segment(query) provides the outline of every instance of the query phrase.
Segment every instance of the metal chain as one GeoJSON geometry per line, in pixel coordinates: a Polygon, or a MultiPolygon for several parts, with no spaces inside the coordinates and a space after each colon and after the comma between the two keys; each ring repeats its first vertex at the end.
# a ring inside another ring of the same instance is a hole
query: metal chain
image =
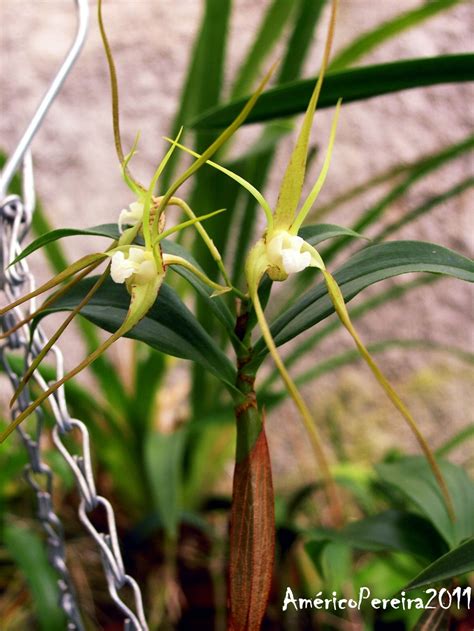
{"type": "MultiPolygon", "coordinates": [[[[117,535],[114,512],[110,502],[96,492],[91,459],[89,433],[84,423],[69,416],[63,386],[48,398],[55,422],[52,434],[53,442],[74,475],[80,499],[78,517],[98,546],[110,596],[124,617],[124,630],[129,631],[148,631],[144,613],[141,591],[135,580],[125,572],[117,535]],[[107,531],[99,531],[90,520],[90,513],[99,507],[104,508],[107,519],[107,531]],[[74,432],[80,436],[80,455],[72,454],[62,439],[74,432]],[[131,589],[134,605],[133,610],[128,606],[119,593],[126,585],[131,589]]],[[[25,470],[25,478],[36,494],[37,502],[37,516],[47,536],[48,553],[50,562],[59,575],[60,605],[68,620],[67,629],[80,631],[84,628],[76,601],[72,581],[67,567],[63,527],[53,507],[52,498],[53,475],[47,464],[42,461],[40,447],[44,421],[42,411],[37,409],[34,435],[27,433],[23,425],[16,428],[28,452],[29,462],[25,470]],[[39,483],[38,478],[44,479],[43,486],[39,483]]],[[[10,196],[4,199],[0,206],[0,288],[8,303],[24,293],[34,289],[34,279],[24,259],[14,265],[8,267],[21,250],[20,246],[30,226],[34,204],[33,189],[30,185],[30,194],[24,193],[24,202],[17,196],[10,196]]],[[[32,340],[29,327],[25,325],[6,338],[0,345],[0,360],[13,388],[17,388],[20,380],[11,363],[12,354],[22,352],[25,369],[41,351],[48,341],[40,327],[35,328],[32,340]]],[[[62,353],[54,345],[48,354],[53,359],[56,382],[64,375],[62,353]]],[[[24,319],[23,309],[14,308],[3,319],[2,326],[8,330],[24,319]]],[[[29,390],[25,388],[12,409],[12,420],[32,402],[29,390]]],[[[32,377],[41,390],[46,391],[49,386],[37,369],[32,377]]],[[[35,310],[35,301],[31,300],[29,306],[30,314],[35,310]]]]}

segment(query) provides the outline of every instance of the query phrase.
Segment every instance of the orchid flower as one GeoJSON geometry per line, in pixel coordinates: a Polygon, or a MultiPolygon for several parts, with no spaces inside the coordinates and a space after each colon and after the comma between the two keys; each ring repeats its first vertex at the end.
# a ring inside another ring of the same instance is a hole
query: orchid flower
{"type": "Polygon", "coordinates": [[[43,393],[38,398],[19,414],[0,436],[0,443],[4,441],[16,427],[61,386],[93,362],[117,340],[126,334],[143,319],[156,300],[168,266],[182,265],[213,289],[212,297],[230,291],[241,297],[242,293],[231,284],[220,253],[200,222],[224,211],[220,210],[198,217],[186,203],[175,195],[177,189],[201,167],[236,131],[248,115],[273,73],[275,65],[267,72],[257,89],[235,119],[191,166],[182,173],[162,196],[156,198],[153,193],[161,174],[177,145],[181,131],[156,170],[150,184],[147,188],[134,179],[129,170],[129,163],[136,151],[138,136],[128,156],[123,153],[119,125],[117,80],[113,59],[104,28],[99,0],[98,5],[99,24],[109,66],[112,92],[113,128],[116,148],[124,181],[137,198],[119,213],[118,222],[120,237],[108,250],[83,257],[40,287],[0,310],[0,316],[23,303],[66,282],[63,286],[45,301],[40,309],[33,312],[11,329],[3,333],[0,337],[5,337],[30,321],[44,308],[51,305],[57,298],[105,261],[109,264],[84,298],[70,314],[32,362],[22,379],[11,401],[12,406],[43,359],[73,319],[90,300],[110,274],[113,281],[124,285],[130,295],[130,306],[123,323],[102,345],[43,393]],[[172,233],[180,231],[189,226],[195,226],[219,268],[225,281],[225,286],[210,279],[190,262],[179,256],[161,253],[161,241],[172,233]],[[165,209],[169,206],[179,206],[189,218],[165,231],[165,209]],[[134,243],[140,232],[143,236],[145,246],[139,246],[134,243]],[[124,230],[124,224],[130,227],[124,230]]]}
{"type": "MultiPolygon", "coordinates": [[[[322,272],[331,301],[341,322],[353,339],[360,354],[391,401],[401,414],[414,434],[431,467],[443,494],[449,513],[453,515],[452,502],[444,479],[431,450],[411,414],[388,381],[372,357],[352,324],[342,293],[335,279],[327,269],[320,255],[314,247],[298,236],[298,232],[314,204],[325,181],[329,169],[341,104],[341,99],[337,104],[331,128],[328,147],[321,171],[306,200],[299,206],[305,175],[311,128],[330,52],[334,32],[338,0],[333,0],[330,20],[320,73],[305,114],[298,138],[283,177],[276,207],[274,212],[265,198],[253,185],[223,166],[209,160],[207,164],[224,173],[242,185],[256,200],[264,211],[267,221],[266,230],[250,251],[246,260],[245,273],[250,300],[252,301],[263,337],[284,382],[300,413],[325,479],[327,493],[334,504],[338,503],[331,474],[312,415],[287,370],[279,354],[261,305],[258,290],[261,279],[266,273],[272,281],[284,282],[290,275],[300,272],[309,267],[317,268],[322,272]]],[[[177,147],[196,157],[197,153],[176,141],[177,147]]]]}

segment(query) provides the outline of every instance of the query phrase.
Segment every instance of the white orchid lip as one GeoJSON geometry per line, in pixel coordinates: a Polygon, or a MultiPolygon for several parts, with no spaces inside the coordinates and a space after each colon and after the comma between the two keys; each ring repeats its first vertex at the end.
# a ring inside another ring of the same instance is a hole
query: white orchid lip
{"type": "Polygon", "coordinates": [[[120,213],[118,221],[119,229],[121,233],[123,230],[123,225],[126,224],[131,226],[135,225],[142,220],[143,216],[144,208],[144,203],[137,201],[130,203],[128,208],[124,208],[120,213]]]}
{"type": "Polygon", "coordinates": [[[113,254],[111,258],[111,276],[114,282],[121,284],[128,280],[134,284],[145,284],[154,279],[157,275],[157,267],[152,252],[140,247],[129,247],[128,252],[118,251],[113,254]]]}
{"type": "Polygon", "coordinates": [[[267,243],[266,247],[268,262],[273,266],[287,274],[297,273],[312,265],[312,256],[309,250],[304,248],[310,246],[300,236],[292,235],[286,231],[279,231],[272,236],[267,243]]]}

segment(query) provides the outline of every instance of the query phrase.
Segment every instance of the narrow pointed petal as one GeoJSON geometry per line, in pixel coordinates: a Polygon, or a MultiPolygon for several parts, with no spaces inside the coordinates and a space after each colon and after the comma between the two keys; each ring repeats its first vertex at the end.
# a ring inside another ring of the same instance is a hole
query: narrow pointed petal
{"type": "Polygon", "coordinates": [[[159,210],[165,207],[170,199],[184,182],[196,172],[204,163],[214,155],[219,148],[231,137],[245,120],[273,74],[277,64],[274,64],[263,78],[256,90],[241,111],[234,120],[202,154],[182,175],[175,180],[161,200],[159,210]]]}
{"type": "Polygon", "coordinates": [[[262,240],[255,245],[247,260],[246,275],[250,295],[261,331],[270,353],[280,374],[289,394],[293,400],[301,416],[324,480],[326,494],[331,511],[333,519],[336,524],[341,522],[342,511],[336,486],[325,455],[320,436],[310,412],[297,388],[289,374],[278,352],[263,311],[258,294],[258,286],[268,264],[265,253],[265,244],[262,240]]]}
{"type": "Polygon", "coordinates": [[[377,380],[393,404],[403,417],[414,434],[433,471],[446,503],[447,509],[452,518],[454,519],[454,511],[451,498],[444,478],[432,452],[413,417],[394,389],[388,381],[363,343],[352,323],[344,301],[342,293],[336,281],[327,270],[323,270],[323,272],[329,295],[341,322],[352,337],[361,356],[367,364],[377,380]]]}
{"type": "Polygon", "coordinates": [[[101,355],[117,340],[133,328],[146,314],[156,299],[160,287],[163,281],[164,276],[163,274],[156,277],[155,281],[147,285],[133,286],[130,307],[127,316],[122,324],[116,332],[112,335],[98,348],[86,358],[77,366],[45,391],[10,423],[0,436],[0,443],[4,442],[5,439],[44,402],[65,383],[78,374],[92,363],[101,355]]]}
{"type": "Polygon", "coordinates": [[[318,196],[324,184],[328,173],[332,155],[335,139],[338,120],[342,101],[340,99],[337,104],[335,114],[333,119],[328,147],[322,169],[314,186],[304,203],[291,227],[291,231],[293,234],[297,234],[318,196]]]}
{"type": "Polygon", "coordinates": [[[274,229],[288,229],[294,221],[296,211],[302,191],[305,174],[311,129],[320,92],[332,45],[338,5],[338,0],[333,0],[331,14],[322,62],[318,79],[306,112],[300,132],[282,181],[274,217],[274,229]]]}
{"type": "Polygon", "coordinates": [[[106,253],[97,253],[95,254],[87,255],[69,266],[64,270],[38,288],[13,302],[0,310],[0,316],[4,315],[5,313],[31,299],[40,295],[48,290],[52,289],[78,272],[91,265],[107,257],[106,253]]]}
{"type": "MultiPolygon", "coordinates": [[[[109,273],[109,267],[102,274],[77,307],[69,314],[65,320],[44,346],[41,351],[34,359],[23,376],[10,402],[11,408],[31,378],[34,372],[74,318],[91,299],[106,279],[109,273]]],[[[42,306],[43,310],[47,304],[42,306]]]]}
{"type": "MultiPolygon", "coordinates": [[[[100,32],[105,52],[109,70],[112,99],[112,117],[115,146],[118,159],[123,168],[124,179],[129,187],[135,192],[146,189],[136,180],[135,180],[128,169],[128,162],[133,153],[129,154],[127,161],[122,146],[120,127],[119,96],[117,75],[114,61],[111,49],[105,29],[102,13],[102,0],[98,0],[98,20],[100,32]]],[[[134,152],[136,146],[135,142],[132,152],[134,152]]]]}
{"type": "MultiPolygon", "coordinates": [[[[231,283],[224,265],[219,251],[202,224],[199,220],[195,225],[198,232],[209,251],[212,257],[216,263],[227,285],[230,287],[231,283]]],[[[177,197],[171,197],[168,203],[169,205],[176,206],[182,209],[185,214],[192,219],[196,219],[196,215],[185,201],[177,197]]]]}
{"type": "MultiPolygon", "coordinates": [[[[207,159],[206,164],[225,174],[245,188],[254,198],[264,211],[266,216],[269,227],[271,227],[273,221],[273,217],[271,209],[268,203],[260,192],[249,182],[242,177],[232,171],[213,161],[207,159]]],[[[200,158],[202,155],[181,144],[176,142],[177,147],[187,153],[195,157],[200,158]]],[[[164,138],[169,142],[173,142],[170,138],[164,138]]]]}
{"type": "Polygon", "coordinates": [[[24,318],[17,322],[14,326],[0,334],[0,340],[8,337],[22,327],[30,322],[43,310],[53,304],[61,296],[96,268],[100,263],[100,261],[91,265],[80,272],[75,277],[46,299],[39,308],[29,314],[24,318]]]}
{"type": "Polygon", "coordinates": [[[160,233],[158,237],[152,245],[155,245],[172,234],[180,231],[186,228],[213,217],[226,211],[224,209],[220,209],[204,215],[198,216],[176,225],[165,231],[160,233]]]}
{"type": "Polygon", "coordinates": [[[167,254],[163,254],[163,260],[165,265],[179,265],[189,270],[198,278],[207,285],[214,290],[212,296],[217,296],[232,290],[232,286],[224,286],[217,283],[208,278],[205,274],[191,263],[182,257],[175,255],[167,254]]]}
{"type": "Polygon", "coordinates": [[[302,252],[308,252],[311,257],[311,261],[310,266],[315,267],[321,270],[326,269],[324,262],[321,256],[317,250],[309,243],[305,242],[302,247],[302,252]]]}

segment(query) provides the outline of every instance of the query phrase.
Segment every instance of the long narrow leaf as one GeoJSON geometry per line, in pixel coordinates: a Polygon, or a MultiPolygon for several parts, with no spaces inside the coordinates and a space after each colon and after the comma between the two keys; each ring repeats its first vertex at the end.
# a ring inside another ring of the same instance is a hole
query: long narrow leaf
{"type": "Polygon", "coordinates": [[[405,589],[413,589],[452,578],[458,578],[465,573],[474,571],[474,538],[470,538],[456,548],[450,551],[435,561],[421,572],[405,589]]]}
{"type": "Polygon", "coordinates": [[[59,598],[59,590],[56,577],[49,563],[41,541],[37,535],[28,529],[12,523],[5,526],[3,534],[7,549],[23,573],[31,591],[35,612],[38,618],[39,625],[42,631],[60,631],[65,628],[65,622],[63,614],[58,606],[59,598]]]}
{"type": "Polygon", "coordinates": [[[409,456],[393,462],[377,464],[376,470],[382,481],[395,488],[415,506],[418,512],[430,520],[433,525],[451,548],[457,546],[464,540],[474,536],[474,484],[464,469],[447,461],[439,460],[439,464],[453,501],[456,518],[454,522],[449,517],[441,494],[432,472],[423,458],[416,456],[409,456]]]}
{"type": "MultiPolygon", "coordinates": [[[[446,83],[454,83],[474,80],[474,53],[407,60],[358,68],[339,72],[327,73],[318,104],[319,109],[336,105],[340,97],[345,104],[398,91],[446,83]]],[[[258,103],[246,120],[245,124],[265,121],[294,115],[305,111],[314,85],[314,78],[281,86],[268,90],[262,95],[258,103]]],[[[231,121],[246,101],[240,100],[209,111],[192,122],[193,129],[206,129],[223,127],[231,121]]]]}
{"type": "Polygon", "coordinates": [[[231,92],[231,100],[244,96],[252,89],[252,85],[255,79],[260,73],[261,67],[276,44],[280,39],[281,34],[291,14],[297,7],[298,2],[288,2],[288,0],[274,0],[265,14],[254,41],[243,63],[240,68],[231,92]]]}
{"type": "MultiPolygon", "coordinates": [[[[187,73],[183,86],[179,107],[171,127],[170,136],[175,137],[182,126],[187,126],[190,120],[198,115],[206,109],[215,105],[219,100],[222,87],[222,80],[227,37],[228,24],[231,8],[231,0],[206,0],[201,23],[190,55],[187,73]]],[[[168,163],[167,169],[163,176],[162,183],[165,190],[169,187],[179,161],[179,155],[175,152],[168,163]]]]}
{"type": "Polygon", "coordinates": [[[387,40],[404,31],[409,29],[442,12],[458,4],[462,0],[444,0],[440,2],[426,2],[421,6],[414,9],[398,15],[394,18],[379,25],[372,30],[364,33],[353,41],[346,47],[335,55],[329,67],[331,71],[337,71],[352,65],[363,56],[387,40]]]}
{"type": "MultiPolygon", "coordinates": [[[[461,141],[445,148],[417,164],[415,168],[409,171],[405,178],[394,186],[382,199],[362,213],[360,217],[356,220],[351,228],[358,232],[362,232],[380,218],[394,202],[402,197],[414,184],[427,175],[453,160],[470,151],[474,148],[474,136],[470,136],[461,141]]],[[[324,260],[328,262],[343,248],[347,240],[341,239],[340,241],[330,246],[323,254],[324,260]]]]}
{"type": "MultiPolygon", "coordinates": [[[[474,282],[474,263],[469,259],[446,248],[431,243],[412,241],[395,241],[367,247],[350,258],[334,275],[341,289],[346,302],[350,300],[364,288],[387,278],[411,272],[428,272],[448,275],[463,280],[474,282]]],[[[271,328],[275,341],[279,346],[328,316],[334,311],[324,285],[320,283],[310,290],[293,305],[278,317],[271,328]]],[[[260,353],[261,360],[266,355],[265,342],[259,339],[254,351],[260,353]]]]}
{"type": "Polygon", "coordinates": [[[474,177],[469,177],[445,191],[437,195],[431,197],[417,207],[405,214],[399,219],[391,223],[372,238],[372,242],[379,242],[384,240],[389,236],[397,231],[404,226],[426,214],[438,206],[474,187],[474,177]]]}
{"type": "MultiPolygon", "coordinates": [[[[170,287],[163,285],[156,302],[139,324],[125,335],[130,338],[140,340],[165,353],[194,361],[209,370],[232,390],[234,389],[235,370],[230,361],[224,354],[170,287]]],[[[108,331],[116,331],[124,320],[129,308],[130,298],[124,287],[118,285],[109,278],[86,306],[81,310],[81,314],[92,322],[108,331]]],[[[75,309],[96,279],[90,278],[80,283],[66,295],[58,299],[53,308],[47,310],[41,314],[43,318],[51,312],[75,309]]]]}
{"type": "MultiPolygon", "coordinates": [[[[406,350],[421,350],[434,351],[451,355],[469,364],[474,364],[474,354],[459,348],[426,340],[408,339],[389,339],[367,345],[369,352],[375,354],[392,349],[402,348],[406,350]]],[[[320,377],[341,367],[358,362],[361,358],[357,350],[350,350],[333,356],[332,356],[318,363],[302,373],[295,378],[295,382],[299,387],[320,377]]],[[[273,404],[287,397],[288,395],[285,389],[277,392],[273,392],[269,396],[273,404]]],[[[260,393],[262,397],[266,397],[269,385],[275,380],[273,378],[267,380],[261,387],[260,393]]],[[[285,365],[289,364],[288,360],[285,360],[285,365]]],[[[440,449],[436,453],[441,456],[440,449]]]]}

